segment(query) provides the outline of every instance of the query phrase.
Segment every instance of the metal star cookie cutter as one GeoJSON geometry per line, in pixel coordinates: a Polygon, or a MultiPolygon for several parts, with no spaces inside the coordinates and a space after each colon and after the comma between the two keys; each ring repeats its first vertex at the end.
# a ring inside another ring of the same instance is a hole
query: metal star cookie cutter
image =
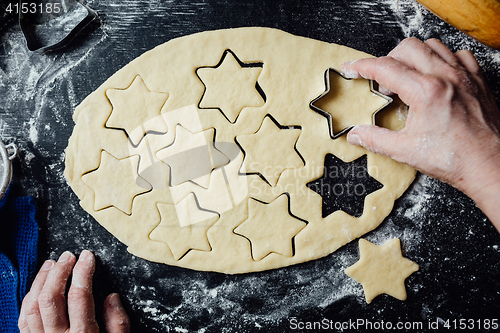
{"type": "Polygon", "coordinates": [[[18,150],[15,144],[11,143],[6,146],[0,140],[0,199],[2,199],[5,194],[10,183],[12,178],[12,161],[17,155],[18,150]]]}
{"type": "MultiPolygon", "coordinates": [[[[332,114],[314,105],[318,101],[329,93],[331,88],[330,83],[329,75],[330,71],[332,71],[341,77],[346,80],[352,80],[346,77],[339,71],[333,68],[328,68],[325,72],[325,84],[326,88],[324,92],[320,95],[311,101],[309,105],[312,110],[318,113],[327,118],[328,122],[329,129],[330,135],[332,139],[336,139],[343,135],[357,125],[353,125],[343,129],[339,133],[334,133],[332,121],[332,114]]],[[[388,102],[373,112],[372,120],[372,124],[375,124],[375,118],[377,113],[393,102],[393,99],[390,97],[380,93],[374,87],[374,81],[370,79],[370,91],[374,94],[386,100],[388,102]]]]}
{"type": "Polygon", "coordinates": [[[19,0],[19,23],[26,40],[28,49],[35,52],[44,53],[60,49],[67,46],[81,31],[97,18],[96,12],[76,0],[60,0],[52,2],[38,1],[19,0]]]}

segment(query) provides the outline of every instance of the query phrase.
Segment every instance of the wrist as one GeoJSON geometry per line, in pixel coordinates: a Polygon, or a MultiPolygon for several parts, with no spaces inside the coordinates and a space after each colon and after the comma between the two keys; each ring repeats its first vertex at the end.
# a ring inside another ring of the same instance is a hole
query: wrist
{"type": "Polygon", "coordinates": [[[500,141],[497,137],[495,143],[487,147],[490,149],[479,149],[471,153],[468,157],[469,165],[462,169],[461,175],[457,181],[452,185],[463,192],[468,195],[491,221],[500,232],[500,141]]]}

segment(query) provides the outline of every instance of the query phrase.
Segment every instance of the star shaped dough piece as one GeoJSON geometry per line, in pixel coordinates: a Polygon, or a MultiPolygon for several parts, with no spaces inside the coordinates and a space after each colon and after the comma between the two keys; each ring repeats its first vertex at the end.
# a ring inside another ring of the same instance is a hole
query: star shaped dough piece
{"type": "Polygon", "coordinates": [[[161,203],[157,204],[160,215],[160,224],[150,233],[149,238],[152,240],[166,243],[170,248],[175,260],[179,260],[190,250],[210,251],[211,249],[207,236],[207,230],[219,219],[219,215],[210,211],[200,210],[197,204],[194,194],[192,193],[176,205],[161,203]]]}
{"type": "Polygon", "coordinates": [[[303,161],[299,154],[295,149],[295,145],[300,135],[301,129],[281,129],[270,116],[266,116],[261,126],[257,132],[253,134],[236,136],[236,139],[245,152],[244,164],[246,173],[258,173],[263,176],[268,183],[272,186],[276,185],[283,170],[290,168],[298,168],[304,165],[303,161]]]}
{"type": "Polygon", "coordinates": [[[127,134],[134,145],[138,144],[147,131],[154,131],[163,133],[167,132],[167,126],[160,116],[161,110],[168,97],[168,93],[156,92],[152,92],[149,90],[140,76],[136,76],[131,85],[125,89],[109,89],[105,92],[113,107],[111,114],[106,123],[107,127],[112,128],[123,129],[127,134]],[[155,117],[159,117],[157,121],[149,121],[155,117]]]}
{"type": "Polygon", "coordinates": [[[137,172],[139,160],[139,155],[132,156],[122,159],[117,159],[107,152],[103,150],[101,154],[101,160],[99,168],[82,176],[82,181],[94,190],[95,195],[94,208],[96,211],[113,206],[125,213],[131,216],[132,212],[132,205],[133,201],[136,196],[151,190],[151,186],[146,182],[142,180],[141,184],[146,184],[147,188],[136,185],[140,177],[137,172]]]}
{"type": "Polygon", "coordinates": [[[293,257],[292,238],[300,232],[307,224],[299,219],[289,214],[289,197],[285,194],[282,195],[269,204],[266,204],[251,198],[248,199],[248,218],[234,230],[234,233],[245,237],[250,240],[251,246],[252,256],[255,261],[261,260],[269,254],[273,252],[284,256],[293,257]]]}
{"type": "Polygon", "coordinates": [[[359,239],[360,260],[345,270],[346,274],[358,282],[362,284],[367,303],[369,303],[377,296],[381,294],[387,294],[401,300],[406,300],[407,295],[404,282],[406,278],[419,269],[418,265],[412,261],[403,257],[401,250],[400,240],[396,238],[381,246],[378,246],[364,239],[359,239]]]}
{"type": "Polygon", "coordinates": [[[196,72],[206,89],[199,104],[199,108],[218,108],[231,123],[235,122],[243,107],[258,107],[264,105],[265,101],[257,89],[257,80],[263,67],[255,66],[250,67],[239,65],[241,63],[231,51],[225,51],[219,64],[214,67],[199,67],[196,72]]]}
{"type": "Polygon", "coordinates": [[[330,131],[331,138],[335,139],[343,134],[356,125],[375,124],[375,114],[382,109],[391,103],[392,99],[376,91],[373,87],[373,81],[362,79],[345,79],[340,73],[333,69],[328,69],[325,74],[326,90],[319,96],[311,102],[311,108],[322,115],[327,118],[330,131]]]}
{"type": "Polygon", "coordinates": [[[170,167],[171,173],[170,186],[175,186],[186,181],[191,181],[205,188],[209,187],[210,177],[212,170],[229,162],[229,158],[214,147],[215,130],[212,128],[197,133],[193,133],[181,126],[177,124],[174,142],[169,146],[158,151],[156,155],[160,159],[170,167]]]}

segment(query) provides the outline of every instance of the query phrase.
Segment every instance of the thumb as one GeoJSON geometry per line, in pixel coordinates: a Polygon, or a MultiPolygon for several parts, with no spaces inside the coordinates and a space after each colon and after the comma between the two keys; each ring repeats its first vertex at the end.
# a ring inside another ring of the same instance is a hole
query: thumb
{"type": "Polygon", "coordinates": [[[356,126],[350,130],[347,136],[347,141],[351,144],[358,146],[361,146],[375,153],[387,156],[402,162],[400,158],[401,154],[400,150],[405,146],[401,144],[402,137],[400,133],[392,131],[388,129],[372,125],[363,125],[361,126],[356,126]]]}
{"type": "Polygon", "coordinates": [[[108,295],[104,302],[104,315],[106,330],[109,333],[130,333],[130,320],[121,303],[120,298],[118,294],[115,293],[108,295]]]}

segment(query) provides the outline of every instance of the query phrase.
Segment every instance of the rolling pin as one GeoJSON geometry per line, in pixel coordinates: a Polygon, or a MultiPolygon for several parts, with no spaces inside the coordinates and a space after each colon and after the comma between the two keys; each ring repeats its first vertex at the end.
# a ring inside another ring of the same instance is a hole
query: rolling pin
{"type": "Polygon", "coordinates": [[[443,20],[463,32],[494,49],[500,49],[500,0],[416,0],[421,4],[443,20]]]}

